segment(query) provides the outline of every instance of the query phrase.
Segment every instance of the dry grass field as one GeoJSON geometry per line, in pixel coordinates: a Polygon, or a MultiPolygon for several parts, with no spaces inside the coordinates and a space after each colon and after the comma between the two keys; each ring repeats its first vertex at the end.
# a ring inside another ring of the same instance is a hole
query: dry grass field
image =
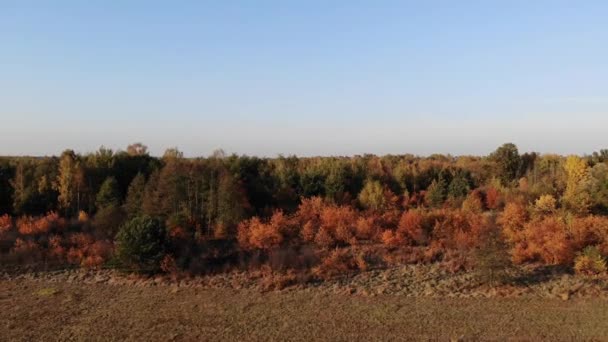
{"type": "Polygon", "coordinates": [[[529,340],[608,340],[608,303],[605,299],[577,298],[567,300],[528,297],[512,298],[417,298],[394,295],[360,296],[328,293],[313,288],[266,292],[228,289],[182,288],[167,286],[135,287],[137,286],[56,282],[38,280],[0,280],[0,339],[4,341],[52,341],[57,340],[86,341],[116,341],[120,340],[165,341],[169,340],[184,341],[200,340],[205,341],[297,341],[326,340],[337,341],[370,340],[487,340],[502,339],[529,340]]]}

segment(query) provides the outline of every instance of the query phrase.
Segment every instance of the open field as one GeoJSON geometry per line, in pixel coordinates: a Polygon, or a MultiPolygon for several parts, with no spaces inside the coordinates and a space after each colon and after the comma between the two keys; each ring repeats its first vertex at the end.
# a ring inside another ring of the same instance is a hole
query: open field
{"type": "Polygon", "coordinates": [[[165,286],[142,287],[119,285],[55,282],[40,280],[0,280],[0,339],[7,341],[56,340],[186,340],[322,340],[344,341],[348,340],[491,339],[502,338],[533,340],[608,340],[608,300],[596,298],[577,298],[566,301],[558,299],[525,297],[515,298],[438,298],[408,297],[395,295],[357,296],[327,293],[316,289],[262,292],[247,290],[192,288],[165,286]]]}

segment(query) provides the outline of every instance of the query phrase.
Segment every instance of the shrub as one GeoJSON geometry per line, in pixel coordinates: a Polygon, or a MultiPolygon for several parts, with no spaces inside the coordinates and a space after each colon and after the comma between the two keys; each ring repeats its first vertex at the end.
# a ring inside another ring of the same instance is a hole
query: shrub
{"type": "Polygon", "coordinates": [[[600,253],[599,249],[595,246],[589,246],[584,249],[582,253],[579,253],[575,261],[574,268],[577,274],[590,275],[596,275],[606,273],[607,269],[606,261],[600,253]]]}
{"type": "Polygon", "coordinates": [[[101,240],[95,242],[87,247],[86,250],[84,259],[81,262],[81,266],[89,268],[95,268],[100,266],[104,264],[110,257],[112,253],[112,245],[109,241],[101,240]]]}
{"type": "Polygon", "coordinates": [[[160,264],[160,269],[164,272],[170,275],[175,278],[177,275],[179,271],[176,260],[175,259],[172,255],[166,254],[168,255],[165,255],[160,264]]]}
{"type": "Polygon", "coordinates": [[[318,232],[318,226],[313,223],[312,221],[309,221],[304,224],[302,228],[301,233],[303,240],[309,242],[313,242],[318,232]]]}
{"type": "Polygon", "coordinates": [[[6,215],[0,216],[0,236],[1,236],[11,230],[12,226],[12,219],[9,215],[5,214],[6,215]]]}
{"type": "Polygon", "coordinates": [[[536,201],[534,206],[534,210],[540,215],[546,215],[554,213],[556,210],[557,201],[556,200],[552,195],[544,195],[539,198],[536,201]]]}
{"type": "Polygon", "coordinates": [[[376,211],[387,210],[396,206],[399,198],[389,189],[384,187],[379,181],[368,180],[359,194],[358,197],[359,202],[363,208],[376,211]]]}
{"type": "Polygon", "coordinates": [[[378,230],[373,217],[359,217],[356,223],[356,231],[355,235],[358,240],[367,240],[374,239],[377,234],[377,230],[378,230]]]}
{"type": "Polygon", "coordinates": [[[314,276],[320,279],[327,280],[337,276],[346,274],[349,272],[354,271],[359,269],[359,264],[350,251],[345,249],[337,249],[333,251],[326,257],[322,260],[321,264],[313,268],[312,272],[314,276]]]}
{"type": "Polygon", "coordinates": [[[418,211],[410,210],[404,213],[403,213],[399,221],[397,232],[400,238],[415,243],[413,244],[421,245],[427,243],[428,237],[423,227],[423,215],[418,211]]]}
{"type": "Polygon", "coordinates": [[[55,259],[57,260],[61,260],[64,258],[66,251],[64,247],[62,245],[62,241],[61,237],[57,235],[54,235],[49,238],[49,253],[50,257],[55,259]]]}
{"type": "Polygon", "coordinates": [[[584,217],[574,217],[569,223],[569,232],[572,238],[573,248],[579,251],[583,250],[586,246],[597,245],[601,253],[608,253],[608,218],[601,216],[588,216],[584,217]]]}
{"type": "Polygon", "coordinates": [[[505,207],[503,213],[498,218],[498,223],[502,228],[505,238],[512,243],[518,243],[522,238],[522,233],[524,226],[529,220],[529,215],[524,205],[517,203],[508,203],[505,207]]]}
{"type": "Polygon", "coordinates": [[[487,188],[485,195],[485,202],[487,208],[492,210],[496,209],[500,206],[501,196],[500,192],[496,187],[492,186],[491,186],[487,188]]]}
{"type": "Polygon", "coordinates": [[[406,240],[402,238],[396,233],[391,230],[385,230],[381,235],[381,240],[383,244],[389,247],[396,247],[405,245],[406,240]]]}
{"type": "Polygon", "coordinates": [[[20,234],[25,235],[31,235],[44,234],[49,232],[54,228],[63,228],[65,225],[65,220],[59,217],[58,213],[50,212],[45,216],[38,218],[27,216],[22,217],[17,220],[17,227],[20,234]]]}
{"type": "Polygon", "coordinates": [[[276,211],[267,223],[263,222],[257,217],[241,222],[238,227],[237,234],[239,244],[242,248],[251,250],[256,249],[269,250],[279,246],[285,241],[287,237],[296,235],[292,220],[280,211],[276,211]]]}
{"type": "Polygon", "coordinates": [[[355,236],[356,230],[357,213],[350,207],[344,206],[329,206],[324,209],[321,216],[321,231],[324,230],[335,238],[336,242],[347,244],[355,244],[356,240],[355,236]]]}
{"type": "Polygon", "coordinates": [[[297,216],[299,219],[301,224],[308,222],[318,222],[324,205],[323,200],[319,197],[313,197],[309,198],[304,198],[298,208],[297,212],[297,216]]]}
{"type": "Polygon", "coordinates": [[[167,236],[164,224],[160,220],[150,217],[144,216],[135,218],[129,221],[121,227],[116,237],[116,252],[117,260],[124,266],[139,272],[157,272],[160,268],[160,263],[164,257],[167,247],[167,236]]]}
{"type": "Polygon", "coordinates": [[[69,263],[88,268],[95,268],[103,265],[110,257],[113,251],[113,246],[111,242],[106,240],[97,240],[90,234],[80,232],[72,234],[68,239],[68,242],[70,246],[66,253],[64,248],[61,243],[61,239],[57,236],[52,237],[49,243],[49,247],[51,247],[51,253],[59,257],[65,254],[69,263]]]}
{"type": "Polygon", "coordinates": [[[571,238],[568,233],[568,228],[565,222],[561,218],[554,216],[550,216],[527,223],[521,233],[520,239],[516,242],[512,252],[513,261],[517,263],[521,263],[525,261],[542,261],[547,264],[554,265],[571,265],[574,258],[574,246],[571,238]]]}
{"type": "Polygon", "coordinates": [[[470,193],[462,203],[462,210],[469,212],[476,213],[480,213],[484,211],[483,197],[482,193],[476,189],[470,193]]]}
{"type": "Polygon", "coordinates": [[[480,237],[488,227],[487,218],[481,214],[476,214],[459,210],[445,210],[440,212],[433,230],[433,239],[448,249],[468,250],[478,245],[480,237]]]}
{"type": "Polygon", "coordinates": [[[336,241],[335,239],[326,227],[322,227],[317,233],[314,240],[315,244],[324,248],[330,248],[335,246],[336,245],[336,241]]]}
{"type": "Polygon", "coordinates": [[[359,203],[365,208],[373,210],[378,210],[385,209],[387,205],[387,201],[384,195],[384,189],[381,183],[377,181],[368,180],[361,191],[358,196],[359,203]]]}

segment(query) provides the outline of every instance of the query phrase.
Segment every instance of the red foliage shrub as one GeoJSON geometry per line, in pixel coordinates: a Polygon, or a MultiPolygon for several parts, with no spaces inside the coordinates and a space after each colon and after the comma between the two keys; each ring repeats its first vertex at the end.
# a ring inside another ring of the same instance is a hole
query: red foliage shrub
{"type": "Polygon", "coordinates": [[[27,216],[19,218],[17,222],[17,227],[20,234],[25,235],[31,235],[44,234],[49,232],[53,228],[63,228],[65,225],[65,220],[59,217],[57,213],[53,212],[49,212],[45,217],[35,218],[27,216]]]}
{"type": "Polygon", "coordinates": [[[372,240],[377,236],[378,232],[378,226],[375,222],[374,217],[358,217],[355,228],[355,235],[358,240],[372,240]]]}
{"type": "Polygon", "coordinates": [[[298,218],[301,223],[310,222],[319,222],[320,217],[323,209],[325,205],[324,204],[322,198],[318,197],[314,197],[310,198],[306,198],[302,199],[301,203],[298,208],[297,213],[298,218]]]}
{"type": "Polygon", "coordinates": [[[414,244],[421,245],[427,243],[428,238],[426,233],[423,227],[423,222],[424,216],[418,211],[414,210],[410,210],[404,213],[403,213],[399,221],[397,232],[401,239],[407,240],[409,242],[414,244]]]}
{"type": "MultiPolygon", "coordinates": [[[[307,242],[313,242],[318,245],[325,248],[333,247],[337,244],[356,244],[358,239],[367,239],[372,238],[375,232],[373,220],[360,219],[359,213],[349,206],[338,206],[334,204],[325,204],[319,198],[315,197],[310,199],[303,199],[294,219],[300,225],[301,229],[299,233],[303,240],[307,242]]],[[[293,233],[294,238],[297,231],[297,226],[293,233]]]]}
{"type": "Polygon", "coordinates": [[[396,229],[398,225],[403,212],[397,209],[391,209],[381,214],[376,220],[376,224],[383,228],[387,228],[396,229]]]}
{"type": "Polygon", "coordinates": [[[78,265],[89,268],[95,268],[100,266],[108,260],[113,251],[113,246],[111,242],[103,240],[96,241],[90,234],[82,233],[74,233],[69,238],[69,242],[72,246],[68,249],[67,256],[67,261],[72,264],[78,265]]]}
{"type": "Polygon", "coordinates": [[[293,221],[281,211],[277,211],[272,216],[268,223],[263,223],[259,218],[255,217],[249,220],[242,222],[238,227],[237,236],[240,246],[245,249],[257,249],[268,250],[280,246],[284,241],[286,236],[290,236],[294,234],[293,221]]]}
{"type": "Polygon", "coordinates": [[[12,249],[12,253],[19,254],[27,255],[27,254],[31,255],[40,253],[40,248],[38,244],[33,241],[28,240],[24,240],[20,238],[17,238],[14,244],[12,249]]]}
{"type": "Polygon", "coordinates": [[[109,241],[102,240],[96,241],[86,249],[86,258],[82,261],[82,265],[86,267],[92,268],[101,266],[111,256],[113,249],[112,245],[109,241]]]}
{"type": "Polygon", "coordinates": [[[489,227],[487,218],[482,214],[467,212],[460,210],[443,210],[441,213],[441,218],[437,220],[433,232],[433,239],[448,249],[468,250],[479,245],[480,239],[484,232],[489,227]]]}
{"type": "Polygon", "coordinates": [[[579,252],[588,246],[599,246],[601,251],[605,256],[608,252],[608,218],[600,216],[588,216],[584,217],[576,217],[572,219],[569,225],[569,233],[572,239],[572,245],[575,250],[579,252]]]}
{"type": "Polygon", "coordinates": [[[324,204],[321,198],[317,197],[313,197],[311,198],[303,199],[297,211],[295,216],[301,227],[301,235],[305,242],[314,242],[320,226],[320,217],[324,207],[324,204]]]}
{"type": "Polygon", "coordinates": [[[84,258],[85,253],[83,249],[75,247],[70,247],[67,253],[67,260],[70,264],[79,265],[81,264],[81,262],[84,258]]]}
{"type": "Polygon", "coordinates": [[[161,262],[160,267],[162,271],[173,276],[176,276],[179,272],[179,267],[178,267],[175,259],[172,255],[168,254],[167,253],[161,262]]]}
{"type": "Polygon", "coordinates": [[[77,247],[82,248],[86,247],[94,243],[94,239],[92,235],[80,232],[79,233],[75,233],[70,236],[69,238],[69,242],[77,247]]]}
{"type": "Polygon", "coordinates": [[[0,216],[0,237],[4,235],[5,233],[9,232],[12,228],[12,217],[6,214],[2,216],[0,216]]]}
{"type": "Polygon", "coordinates": [[[302,228],[301,233],[303,240],[309,242],[313,242],[318,232],[318,225],[317,225],[311,221],[305,222],[302,228]]]}
{"type": "Polygon", "coordinates": [[[327,257],[323,258],[321,264],[313,268],[312,272],[315,277],[326,280],[354,271],[359,270],[358,264],[351,251],[344,249],[336,249],[330,253],[327,257]]]}
{"type": "Polygon", "coordinates": [[[62,245],[62,239],[59,235],[54,235],[49,238],[49,242],[48,246],[49,250],[48,252],[50,257],[55,259],[57,260],[61,260],[65,257],[66,251],[64,247],[62,245]]]}
{"type": "Polygon", "coordinates": [[[422,191],[414,193],[408,199],[407,207],[420,207],[423,205],[425,197],[426,197],[426,191],[422,191]]]}
{"type": "MultiPolygon", "coordinates": [[[[329,206],[324,208],[321,214],[321,223],[320,232],[324,232],[333,237],[336,242],[347,244],[356,244],[356,240],[355,236],[356,232],[357,213],[350,207],[344,206],[329,206]]],[[[324,242],[323,246],[328,246],[324,242]]]]}
{"type": "Polygon", "coordinates": [[[491,187],[488,187],[486,191],[485,198],[486,207],[489,209],[493,210],[497,209],[500,205],[501,197],[499,190],[494,187],[490,186],[491,187]]]}
{"type": "Polygon", "coordinates": [[[446,250],[442,243],[433,241],[430,245],[424,252],[424,261],[428,263],[437,261],[441,259],[442,257],[446,252],[446,250]]]}
{"type": "Polygon", "coordinates": [[[505,207],[503,213],[498,218],[498,224],[502,227],[502,231],[508,242],[515,243],[519,242],[522,238],[522,233],[524,226],[529,220],[529,213],[524,205],[517,203],[508,203],[505,207]]]}
{"type": "Polygon", "coordinates": [[[406,243],[406,241],[402,236],[391,230],[385,230],[381,235],[381,240],[383,244],[389,247],[393,247],[404,246],[406,243]]]}
{"type": "Polygon", "coordinates": [[[519,263],[527,261],[542,261],[548,264],[554,265],[558,264],[563,265],[569,265],[573,263],[575,252],[573,242],[568,233],[568,228],[565,221],[555,216],[548,216],[542,219],[533,221],[526,224],[521,234],[512,251],[512,258],[514,262],[519,263]]]}
{"type": "Polygon", "coordinates": [[[319,229],[316,235],[314,240],[315,244],[321,247],[326,248],[331,248],[335,246],[337,242],[331,233],[326,227],[321,227],[323,228],[319,229]]]}

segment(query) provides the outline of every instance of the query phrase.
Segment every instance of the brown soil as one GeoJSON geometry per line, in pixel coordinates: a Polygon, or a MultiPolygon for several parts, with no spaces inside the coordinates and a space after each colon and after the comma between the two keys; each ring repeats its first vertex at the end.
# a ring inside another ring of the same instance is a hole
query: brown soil
{"type": "Polygon", "coordinates": [[[282,291],[263,292],[252,289],[235,289],[226,287],[194,286],[176,283],[164,285],[163,280],[129,284],[97,275],[89,280],[67,279],[71,276],[24,276],[0,279],[0,340],[12,341],[95,340],[102,341],[125,340],[155,341],[176,340],[244,341],[255,340],[329,340],[333,341],[378,340],[462,339],[467,340],[507,339],[542,340],[608,340],[608,301],[598,296],[545,297],[532,294],[511,298],[462,298],[411,296],[399,294],[348,295],[353,291],[332,291],[333,285],[298,287],[282,291]]]}

